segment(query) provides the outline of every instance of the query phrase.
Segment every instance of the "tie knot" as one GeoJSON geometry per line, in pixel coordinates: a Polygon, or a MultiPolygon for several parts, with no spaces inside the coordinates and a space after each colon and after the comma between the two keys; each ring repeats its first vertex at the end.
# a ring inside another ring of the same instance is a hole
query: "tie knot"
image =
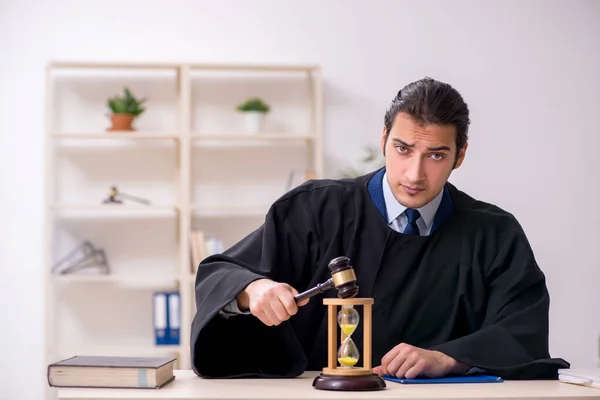
{"type": "Polygon", "coordinates": [[[420,214],[418,210],[414,209],[407,208],[405,211],[406,217],[407,215],[408,223],[411,224],[413,223],[419,218],[420,214]]]}

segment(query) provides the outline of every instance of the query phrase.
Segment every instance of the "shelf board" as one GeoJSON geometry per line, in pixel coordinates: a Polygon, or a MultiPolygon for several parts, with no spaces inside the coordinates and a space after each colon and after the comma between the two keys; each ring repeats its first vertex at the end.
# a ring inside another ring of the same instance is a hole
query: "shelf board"
{"type": "Polygon", "coordinates": [[[66,61],[62,62],[54,62],[48,63],[48,68],[63,69],[176,69],[184,66],[188,66],[193,70],[242,71],[270,71],[293,72],[309,72],[321,69],[317,65],[275,64],[263,64],[241,63],[222,64],[212,63],[185,63],[153,62],[101,62],[79,61],[66,61]]]}
{"type": "Polygon", "coordinates": [[[51,275],[53,283],[102,283],[115,284],[121,286],[145,288],[173,286],[179,279],[172,275],[153,276],[149,274],[95,274],[76,273],[64,275],[56,274],[51,275]]]}
{"type": "Polygon", "coordinates": [[[130,210],[157,210],[155,211],[164,210],[175,210],[179,207],[170,205],[159,205],[117,204],[83,204],[79,205],[73,204],[56,204],[49,206],[54,209],[69,210],[80,210],[101,211],[108,210],[112,211],[117,210],[121,211],[130,210]]]}
{"type": "Polygon", "coordinates": [[[197,70],[206,70],[229,71],[253,71],[257,72],[261,71],[268,72],[301,72],[305,73],[315,71],[321,69],[316,65],[304,65],[282,64],[274,64],[270,65],[262,64],[219,64],[197,63],[188,64],[192,71],[197,70]]]}
{"type": "MultiPolygon", "coordinates": [[[[248,142],[277,142],[281,143],[290,142],[307,142],[313,139],[313,135],[281,134],[274,133],[266,134],[225,133],[223,134],[194,134],[190,137],[196,141],[220,141],[229,142],[233,141],[248,142]]],[[[137,132],[77,133],[54,133],[50,135],[51,138],[56,139],[98,140],[177,140],[181,138],[179,134],[164,133],[160,134],[156,133],[137,132]]]]}
{"type": "Polygon", "coordinates": [[[56,139],[77,139],[96,140],[100,139],[105,140],[121,140],[125,139],[132,140],[176,140],[180,138],[179,134],[173,133],[152,133],[140,131],[112,131],[110,132],[99,132],[83,133],[79,132],[61,133],[52,133],[49,137],[56,139]]]}
{"type": "Polygon", "coordinates": [[[203,217],[220,218],[243,217],[255,217],[264,218],[270,206],[239,207],[223,206],[206,206],[192,205],[191,209],[193,215],[203,217]]]}
{"type": "Polygon", "coordinates": [[[258,147],[304,146],[308,144],[313,140],[313,136],[307,135],[277,134],[196,134],[192,135],[193,146],[200,148],[204,147],[209,148],[221,148],[258,147]]]}
{"type": "Polygon", "coordinates": [[[170,355],[181,350],[179,345],[164,345],[158,346],[151,344],[145,345],[141,344],[117,344],[113,345],[109,344],[104,345],[100,344],[93,344],[61,344],[53,346],[52,350],[61,354],[82,355],[129,355],[133,356],[142,355],[155,355],[159,356],[164,355],[170,355]]]}
{"type": "Polygon", "coordinates": [[[67,69],[175,69],[180,67],[180,64],[174,63],[164,63],[156,62],[152,63],[142,62],[99,62],[77,61],[66,61],[64,62],[54,62],[48,63],[48,68],[67,69]]]}
{"type": "Polygon", "coordinates": [[[313,136],[309,135],[285,134],[279,134],[275,133],[267,134],[247,134],[243,133],[235,134],[235,133],[224,134],[193,134],[192,138],[196,140],[213,141],[249,141],[253,142],[274,141],[280,142],[301,141],[309,141],[313,139],[313,136]]]}
{"type": "Polygon", "coordinates": [[[126,204],[74,205],[63,204],[59,205],[50,205],[49,209],[64,215],[68,215],[84,217],[152,217],[175,216],[179,208],[176,206],[154,205],[132,205],[126,204]]]}

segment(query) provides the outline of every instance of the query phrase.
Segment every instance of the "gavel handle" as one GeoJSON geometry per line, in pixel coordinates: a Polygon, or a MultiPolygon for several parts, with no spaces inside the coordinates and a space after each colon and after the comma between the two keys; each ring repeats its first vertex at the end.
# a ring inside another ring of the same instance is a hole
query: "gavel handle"
{"type": "Polygon", "coordinates": [[[297,303],[307,298],[309,298],[317,294],[325,292],[325,291],[334,287],[333,281],[332,277],[326,281],[306,291],[299,294],[299,295],[295,296],[295,300],[297,303]]]}

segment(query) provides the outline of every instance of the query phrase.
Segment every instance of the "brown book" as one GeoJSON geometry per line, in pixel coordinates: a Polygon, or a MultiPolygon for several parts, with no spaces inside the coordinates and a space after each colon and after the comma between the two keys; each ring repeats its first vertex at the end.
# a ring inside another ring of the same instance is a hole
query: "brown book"
{"type": "Polygon", "coordinates": [[[76,356],[48,365],[48,384],[53,387],[127,388],[143,388],[156,389],[164,386],[175,379],[173,371],[176,358],[162,357],[125,357],[103,356],[76,356]]]}

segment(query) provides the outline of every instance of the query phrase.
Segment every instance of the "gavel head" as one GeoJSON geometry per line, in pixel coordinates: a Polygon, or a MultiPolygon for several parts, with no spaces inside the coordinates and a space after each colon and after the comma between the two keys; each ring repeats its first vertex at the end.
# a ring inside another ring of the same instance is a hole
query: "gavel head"
{"type": "Polygon", "coordinates": [[[357,279],[353,268],[350,264],[349,257],[342,256],[331,260],[328,266],[331,272],[333,283],[335,288],[338,292],[338,297],[342,299],[355,297],[358,293],[359,288],[357,284],[357,279]]]}

